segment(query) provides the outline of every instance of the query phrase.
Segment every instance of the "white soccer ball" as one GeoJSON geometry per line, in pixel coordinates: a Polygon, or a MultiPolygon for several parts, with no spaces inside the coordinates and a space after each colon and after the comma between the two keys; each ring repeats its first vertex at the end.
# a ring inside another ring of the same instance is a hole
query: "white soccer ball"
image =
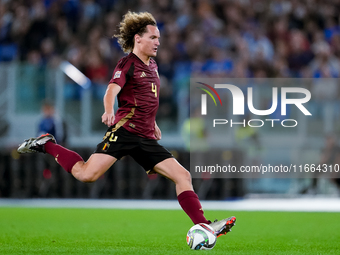
{"type": "Polygon", "coordinates": [[[213,228],[208,225],[203,223],[199,223],[190,228],[187,234],[186,240],[189,247],[193,250],[211,250],[215,246],[217,237],[214,232],[213,228]]]}

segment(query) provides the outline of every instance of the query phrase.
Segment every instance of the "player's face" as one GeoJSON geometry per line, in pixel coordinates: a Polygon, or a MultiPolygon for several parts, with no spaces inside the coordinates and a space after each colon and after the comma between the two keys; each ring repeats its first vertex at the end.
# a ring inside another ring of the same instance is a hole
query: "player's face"
{"type": "Polygon", "coordinates": [[[149,57],[156,57],[157,53],[158,47],[160,44],[159,40],[160,36],[160,33],[157,27],[156,26],[148,25],[147,26],[147,32],[142,35],[142,37],[140,37],[140,49],[142,53],[149,57]]]}

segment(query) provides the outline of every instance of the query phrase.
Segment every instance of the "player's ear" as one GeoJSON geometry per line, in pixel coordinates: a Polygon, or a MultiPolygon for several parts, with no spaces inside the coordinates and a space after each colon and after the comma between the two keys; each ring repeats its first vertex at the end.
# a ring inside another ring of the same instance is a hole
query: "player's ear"
{"type": "Polygon", "coordinates": [[[136,34],[135,34],[134,38],[136,43],[140,43],[141,39],[140,35],[136,34]]]}

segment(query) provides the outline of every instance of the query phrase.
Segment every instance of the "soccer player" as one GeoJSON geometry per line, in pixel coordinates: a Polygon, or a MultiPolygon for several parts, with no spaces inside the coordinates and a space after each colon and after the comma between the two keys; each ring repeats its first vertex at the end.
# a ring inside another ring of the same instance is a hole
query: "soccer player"
{"type": "Polygon", "coordinates": [[[53,136],[48,134],[35,138],[30,138],[20,145],[18,149],[18,153],[28,153],[41,152],[51,154],[63,168],[77,179],[83,182],[94,182],[103,174],[118,160],[124,156],[129,155],[144,168],[147,173],[158,173],[175,182],[177,196],[180,206],[195,224],[202,223],[210,224],[218,236],[226,234],[235,225],[236,217],[231,217],[219,221],[211,222],[205,218],[199,199],[193,189],[190,173],[174,159],[172,154],[157,142],[161,137],[161,132],[156,123],[155,118],[159,103],[160,80],[157,70],[157,63],[151,58],[156,56],[159,45],[160,34],[155,19],[151,14],[146,12],[136,13],[129,11],[123,18],[119,26],[119,33],[115,36],[124,52],[129,53],[118,62],[103,99],[105,112],[102,116],[102,122],[109,127],[101,143],[99,143],[94,154],[85,162],[80,155],[57,144],[53,136]],[[114,101],[117,95],[119,107],[115,115],[113,109],[114,101]]]}

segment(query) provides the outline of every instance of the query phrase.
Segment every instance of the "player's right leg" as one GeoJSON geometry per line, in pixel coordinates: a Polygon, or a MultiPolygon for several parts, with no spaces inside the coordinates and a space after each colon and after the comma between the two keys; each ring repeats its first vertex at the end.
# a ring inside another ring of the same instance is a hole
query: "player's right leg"
{"type": "Polygon", "coordinates": [[[173,158],[168,158],[155,165],[154,170],[158,173],[168,178],[173,181],[176,185],[176,190],[180,204],[183,209],[188,215],[192,220],[194,224],[201,223],[205,223],[210,225],[214,230],[217,237],[224,235],[231,231],[231,228],[235,225],[236,219],[234,216],[218,221],[211,222],[207,220],[203,214],[203,210],[197,195],[194,192],[192,185],[191,177],[190,173],[173,158]]]}
{"type": "Polygon", "coordinates": [[[230,229],[234,226],[236,221],[236,217],[233,216],[219,221],[216,220],[213,222],[209,224],[214,230],[217,237],[219,237],[226,234],[232,230],[230,229]]]}
{"type": "Polygon", "coordinates": [[[88,161],[85,163],[81,156],[75,152],[68,149],[57,144],[53,136],[48,134],[35,138],[31,138],[27,140],[19,146],[18,151],[20,153],[34,153],[38,152],[47,153],[53,156],[58,163],[68,172],[72,174],[75,178],[83,182],[93,182],[99,178],[103,174],[118,160],[114,157],[106,154],[98,153],[92,154],[88,161]]]}

